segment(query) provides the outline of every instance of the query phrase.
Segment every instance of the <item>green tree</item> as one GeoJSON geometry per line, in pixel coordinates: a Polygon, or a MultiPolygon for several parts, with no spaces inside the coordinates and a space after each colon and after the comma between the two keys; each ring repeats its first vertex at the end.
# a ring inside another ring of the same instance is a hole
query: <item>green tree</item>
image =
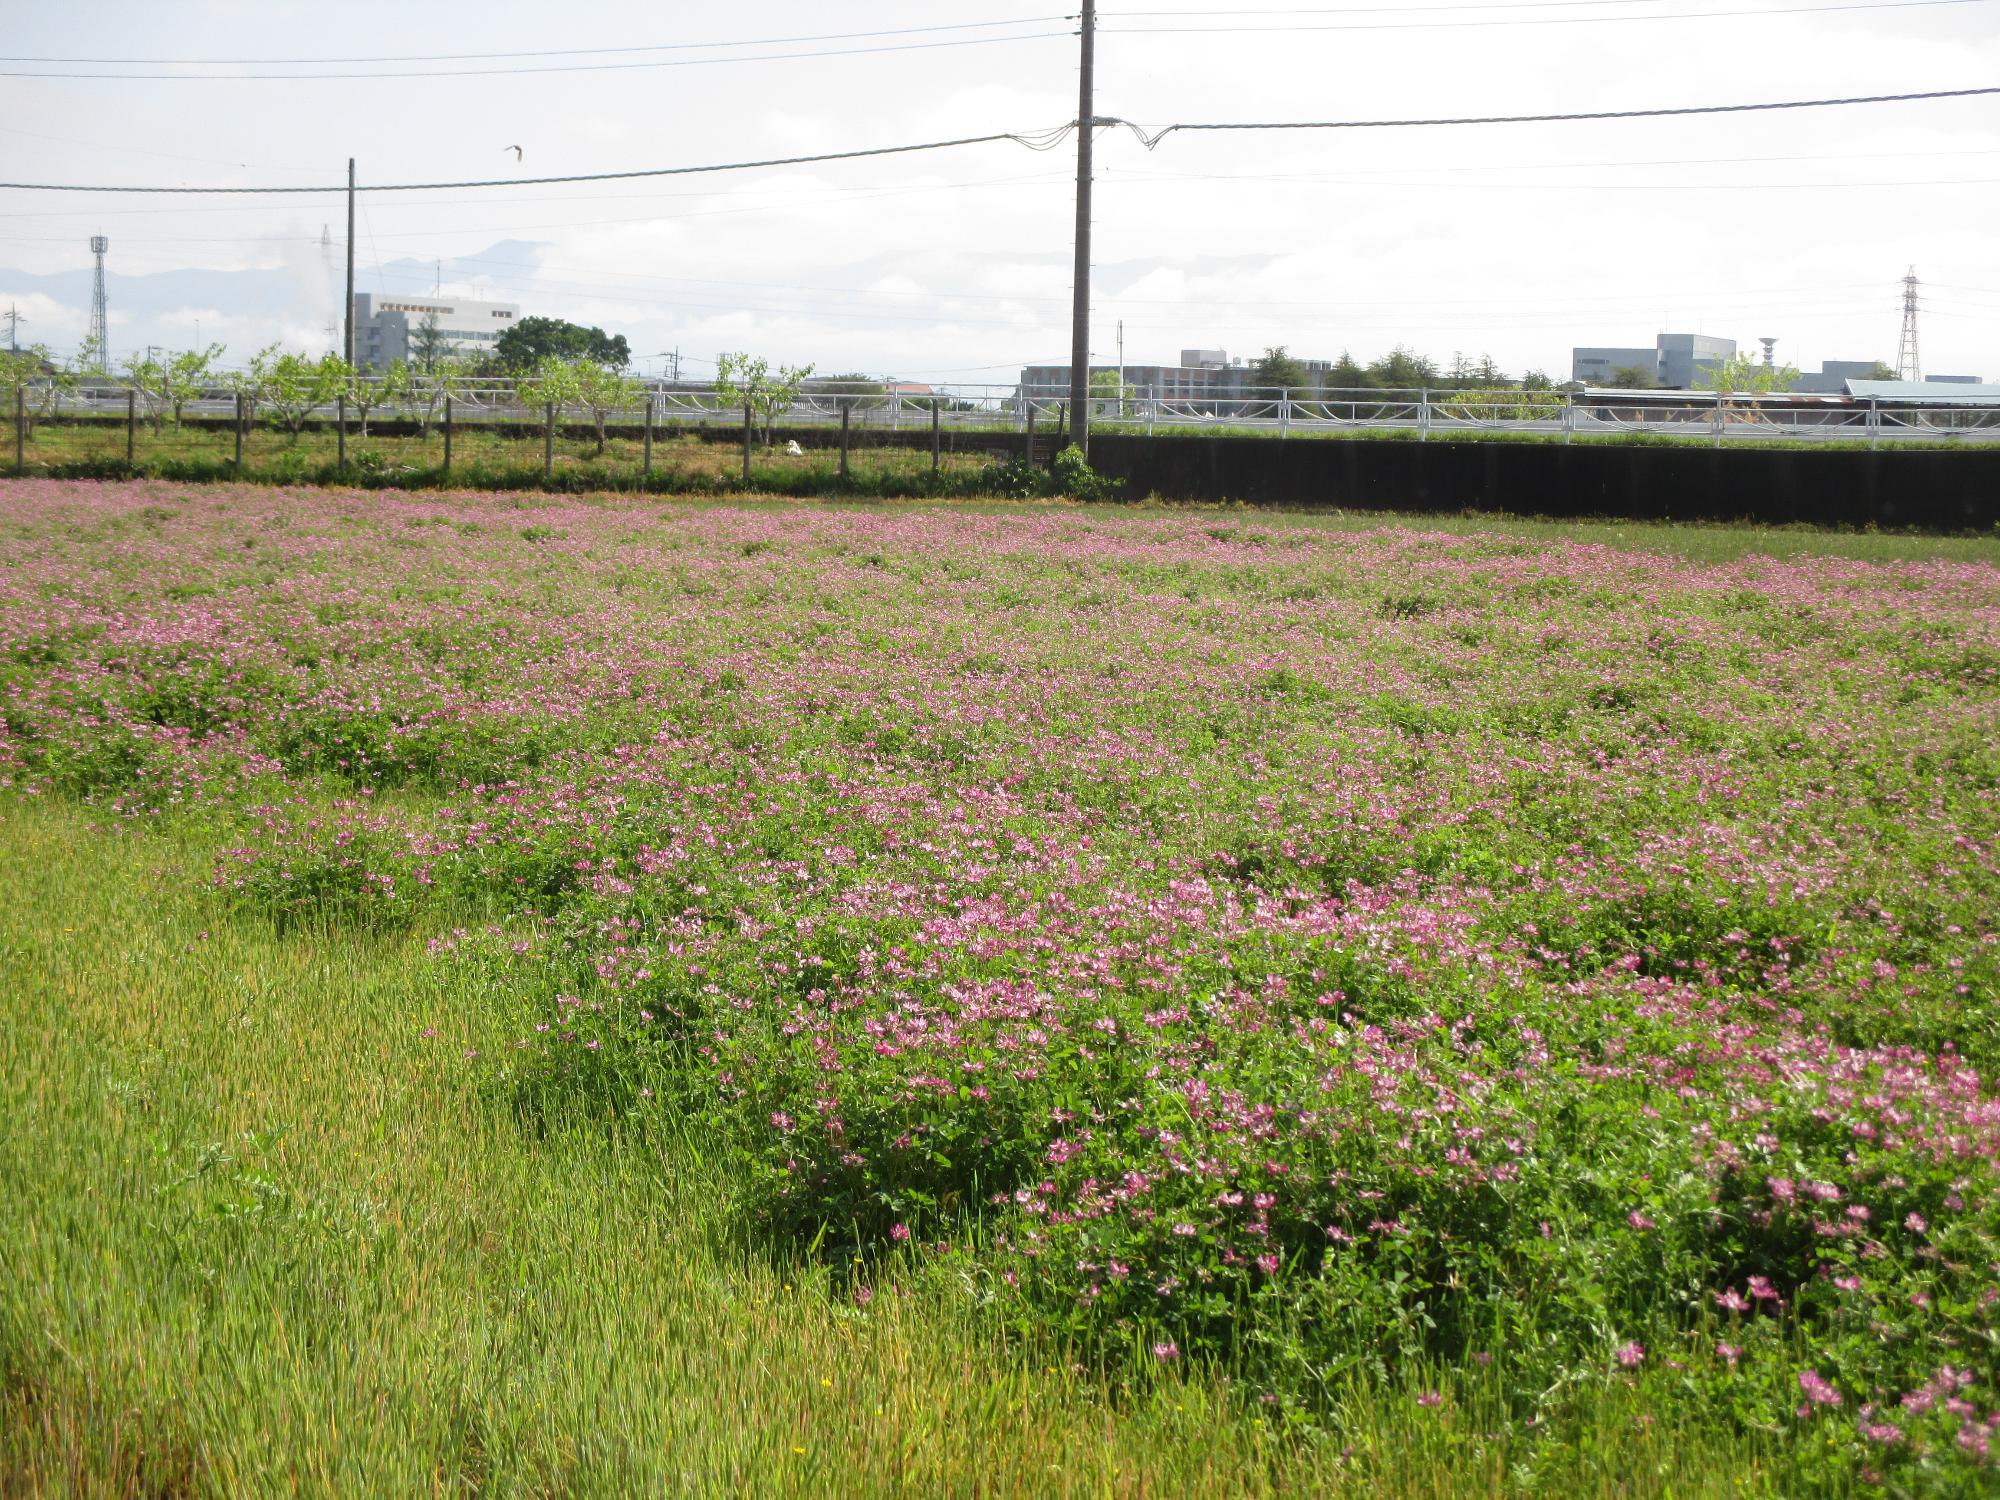
{"type": "Polygon", "coordinates": [[[555,318],[532,316],[520,319],[499,336],[493,350],[503,366],[512,371],[533,370],[550,358],[574,363],[587,360],[621,369],[629,366],[631,355],[624,335],[610,336],[599,327],[579,325],[555,318]]]}
{"type": "Polygon", "coordinates": [[[417,370],[427,375],[435,374],[441,362],[451,358],[453,351],[451,342],[441,327],[439,312],[436,308],[428,308],[408,339],[408,363],[417,370]]]}
{"type": "Polygon", "coordinates": [[[1369,388],[1374,384],[1373,378],[1367,369],[1354,360],[1348,350],[1343,350],[1338,358],[1324,376],[1321,387],[1326,391],[1345,391],[1369,388]]]}
{"type": "Polygon", "coordinates": [[[1800,372],[1792,365],[1768,365],[1748,352],[1738,353],[1709,365],[1698,371],[1695,388],[1712,391],[1723,397],[1768,395],[1789,390],[1800,379],[1800,372]]]}
{"type": "Polygon", "coordinates": [[[4,419],[11,424],[17,408],[30,415],[38,410],[46,389],[57,379],[58,367],[49,348],[45,344],[31,344],[16,351],[0,350],[0,401],[4,401],[4,419]]]}
{"type": "Polygon", "coordinates": [[[557,422],[566,410],[580,401],[581,389],[577,366],[570,361],[554,356],[546,356],[529,371],[517,377],[516,389],[522,403],[543,413],[546,435],[552,439],[557,422]]]}
{"type": "Polygon", "coordinates": [[[1655,373],[1643,365],[1621,366],[1613,370],[1606,383],[1608,388],[1619,389],[1648,390],[1659,388],[1660,383],[1655,373]]]}
{"type": "Polygon", "coordinates": [[[484,362],[472,357],[454,354],[439,359],[429,372],[411,368],[408,373],[408,389],[405,398],[416,412],[421,435],[427,438],[441,415],[447,398],[460,392],[464,383],[484,362]]]}
{"type": "Polygon", "coordinates": [[[1094,372],[1090,381],[1093,409],[1097,414],[1122,417],[1129,405],[1137,399],[1137,389],[1133,384],[1121,382],[1117,371],[1105,370],[1094,372]]]}
{"type": "Polygon", "coordinates": [[[754,417],[762,416],[767,445],[772,441],[776,414],[792,407],[813,369],[811,365],[800,367],[779,366],[773,371],[767,359],[740,353],[726,353],[718,357],[715,386],[719,400],[727,407],[749,407],[754,417]]]}
{"type": "Polygon", "coordinates": [[[1368,370],[1372,383],[1382,388],[1395,389],[1411,389],[1433,386],[1438,380],[1438,371],[1434,361],[1399,344],[1387,355],[1371,363],[1368,370]]]}
{"type": "Polygon", "coordinates": [[[1544,392],[1553,389],[1554,381],[1544,372],[1538,369],[1525,372],[1520,381],[1520,387],[1523,391],[1534,392],[1544,392]]]}
{"type": "Polygon", "coordinates": [[[1310,387],[1310,377],[1304,365],[1288,353],[1286,346],[1267,347],[1262,357],[1251,364],[1249,384],[1252,389],[1274,391],[1283,389],[1298,392],[1310,387]]]}
{"type": "Polygon", "coordinates": [[[572,366],[576,382],[576,402],[589,412],[593,422],[596,441],[596,454],[601,456],[607,448],[606,423],[612,412],[634,409],[645,399],[646,390],[642,382],[611,366],[591,361],[581,361],[572,366]]]}
{"type": "Polygon", "coordinates": [[[820,378],[810,382],[810,393],[815,396],[833,396],[841,398],[841,404],[858,411],[876,410],[886,405],[888,388],[885,382],[866,375],[857,373],[820,378]]]}
{"type": "Polygon", "coordinates": [[[409,398],[411,392],[412,370],[409,362],[399,359],[379,371],[351,370],[347,373],[345,393],[349,404],[359,412],[361,439],[367,439],[370,410],[393,406],[409,398]]]}
{"type": "Polygon", "coordinates": [[[169,412],[178,431],[186,404],[199,398],[219,382],[216,364],[225,352],[222,343],[212,343],[204,349],[128,356],[124,362],[124,370],[143,401],[156,432],[162,428],[169,412]]]}
{"type": "Polygon", "coordinates": [[[255,355],[238,387],[253,402],[269,409],[294,444],[315,411],[336,401],[346,391],[352,371],[340,355],[329,353],[317,359],[283,350],[273,344],[255,355]]]}

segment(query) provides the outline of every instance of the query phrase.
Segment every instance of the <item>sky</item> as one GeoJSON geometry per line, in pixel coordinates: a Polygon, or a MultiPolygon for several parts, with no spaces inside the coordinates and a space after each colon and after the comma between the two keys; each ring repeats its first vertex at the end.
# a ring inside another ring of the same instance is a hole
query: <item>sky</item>
{"type": "MultiPolygon", "coordinates": [[[[954,383],[1011,382],[1025,363],[1068,360],[1075,146],[1033,140],[1077,118],[1076,1],[637,3],[145,0],[59,6],[0,0],[0,180],[94,185],[289,187],[308,191],[237,198],[0,190],[0,312],[19,310],[21,339],[72,350],[88,327],[91,234],[107,235],[112,353],[222,341],[232,365],[270,342],[318,352],[339,309],[347,158],[358,161],[357,290],[487,297],[627,335],[641,369],[702,377],[722,350],[839,371],[954,383]],[[627,171],[845,151],[991,134],[1030,138],[858,161],[564,186],[369,191],[372,185],[627,171]]],[[[1648,346],[1661,331],[1778,338],[1778,358],[1810,371],[1826,359],[1896,359],[1905,270],[1920,277],[1925,373],[2000,375],[2000,96],[1977,99],[1665,120],[1441,128],[1175,133],[1151,148],[1122,125],[1098,132],[1091,346],[1098,359],[1160,364],[1189,347],[1371,360],[1401,343],[1448,365],[1457,354],[1566,377],[1572,345],[1648,346]]],[[[2000,85],[2000,0],[1364,0],[1203,8],[1192,0],[1103,0],[1095,113],[1147,126],[1592,111],[1909,92],[2000,85]]]]}

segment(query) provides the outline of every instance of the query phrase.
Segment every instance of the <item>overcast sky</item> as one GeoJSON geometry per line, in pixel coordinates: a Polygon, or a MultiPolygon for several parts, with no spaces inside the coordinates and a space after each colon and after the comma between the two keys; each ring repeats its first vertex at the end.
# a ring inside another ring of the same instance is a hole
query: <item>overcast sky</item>
{"type": "MultiPolygon", "coordinates": [[[[1138,362],[1172,362],[1184,346],[1372,359],[1400,341],[1447,363],[1456,351],[1565,377],[1573,343],[1648,345],[1661,330],[1779,339],[1779,357],[1812,370],[1824,359],[1896,358],[1902,274],[1913,263],[1925,286],[1925,372],[2000,374],[2000,98],[1720,118],[1475,128],[1175,135],[1151,151],[1124,129],[1099,137],[1093,344],[1099,359],[1138,362]]],[[[179,73],[203,77],[0,79],[0,178],[94,184],[337,185],[352,154],[363,184],[643,169],[1048,129],[1076,116],[1075,23],[1035,0],[708,3],[165,3],[0,4],[7,73],[179,73]],[[473,53],[513,57],[429,62],[331,61],[473,53]],[[296,79],[297,73],[472,73],[296,79]]],[[[1009,380],[1024,362],[1067,359],[1074,144],[1039,154],[1011,142],[860,162],[623,183],[363,195],[355,240],[360,291],[478,295],[626,333],[639,356],[682,350],[685,374],[703,375],[722,349],[916,379],[1009,380]]],[[[2000,0],[1468,0],[1208,7],[1181,0],[1105,0],[1098,58],[1098,113],[1142,122],[1298,120],[1617,109],[1976,87],[2000,81],[2000,0]]],[[[19,306],[23,338],[73,348],[88,320],[88,236],[108,234],[113,349],[222,339],[233,363],[271,340],[319,350],[339,300],[319,243],[330,225],[337,268],[345,229],[341,195],[176,199],[0,190],[0,308],[19,306]]]]}

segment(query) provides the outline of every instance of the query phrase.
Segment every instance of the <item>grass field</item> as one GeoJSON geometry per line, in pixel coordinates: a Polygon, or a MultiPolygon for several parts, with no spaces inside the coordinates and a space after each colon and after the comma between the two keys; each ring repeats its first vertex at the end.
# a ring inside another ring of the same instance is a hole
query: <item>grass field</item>
{"type": "Polygon", "coordinates": [[[0,481],[0,1265],[0,1494],[1782,1495],[1991,1493],[1999,1425],[2000,542],[1125,509],[789,505],[0,481]]]}

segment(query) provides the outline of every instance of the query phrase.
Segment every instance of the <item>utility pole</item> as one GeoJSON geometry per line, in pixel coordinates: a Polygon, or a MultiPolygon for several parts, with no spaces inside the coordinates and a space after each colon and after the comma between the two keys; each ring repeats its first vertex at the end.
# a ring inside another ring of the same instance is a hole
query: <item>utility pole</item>
{"type": "Polygon", "coordinates": [[[1117,403],[1116,412],[1121,420],[1125,414],[1124,386],[1125,382],[1125,353],[1124,324],[1122,318],[1117,322],[1117,403]]]}
{"type": "Polygon", "coordinates": [[[1076,204],[1075,263],[1073,286],[1073,332],[1070,409],[1072,441],[1087,457],[1089,438],[1090,355],[1090,297],[1094,113],[1094,72],[1095,0],[1082,0],[1076,204]]]}
{"type": "Polygon", "coordinates": [[[355,365],[356,349],[354,321],[355,287],[355,159],[350,158],[348,164],[344,342],[343,357],[350,368],[355,365]]]}
{"type": "Polygon", "coordinates": [[[19,354],[18,338],[18,325],[28,320],[19,315],[17,308],[11,304],[5,314],[0,314],[9,323],[9,350],[11,354],[19,354]]]}

